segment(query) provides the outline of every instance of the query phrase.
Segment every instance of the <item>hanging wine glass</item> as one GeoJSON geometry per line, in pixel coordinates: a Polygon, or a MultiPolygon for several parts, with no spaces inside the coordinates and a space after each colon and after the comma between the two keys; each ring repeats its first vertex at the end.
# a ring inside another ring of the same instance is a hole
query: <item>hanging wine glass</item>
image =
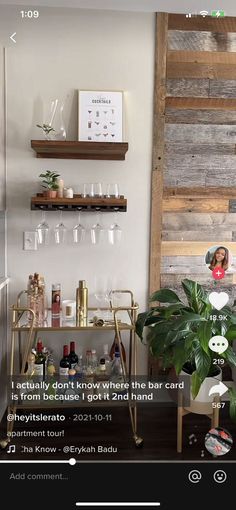
{"type": "Polygon", "coordinates": [[[36,230],[37,239],[37,243],[41,245],[48,245],[49,243],[49,226],[47,222],[46,221],[46,216],[45,211],[42,211],[41,222],[37,225],[36,230]]]}
{"type": "Polygon", "coordinates": [[[66,242],[67,233],[67,229],[63,222],[62,217],[62,210],[60,210],[60,218],[59,222],[54,229],[54,233],[55,241],[56,244],[65,244],[66,242]]]}
{"type": "Polygon", "coordinates": [[[109,244],[113,245],[117,245],[120,244],[122,236],[122,230],[119,224],[118,225],[118,221],[117,212],[115,215],[115,220],[113,224],[109,227],[108,234],[108,238],[109,244]]]}
{"type": "Polygon", "coordinates": [[[86,230],[84,226],[81,224],[80,217],[80,212],[78,215],[78,222],[73,229],[73,239],[74,243],[79,243],[83,242],[85,238],[85,234],[86,230]]]}
{"type": "Polygon", "coordinates": [[[104,228],[101,223],[101,214],[99,211],[97,214],[97,220],[96,224],[93,225],[90,232],[91,232],[91,240],[92,244],[99,244],[102,242],[104,235],[104,228]]]}

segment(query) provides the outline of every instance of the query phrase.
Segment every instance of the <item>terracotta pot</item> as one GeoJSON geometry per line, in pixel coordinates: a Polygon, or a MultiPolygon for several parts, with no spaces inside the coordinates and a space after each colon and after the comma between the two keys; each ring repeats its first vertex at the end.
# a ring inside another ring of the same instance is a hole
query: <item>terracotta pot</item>
{"type": "Polygon", "coordinates": [[[47,198],[56,198],[57,196],[57,190],[53,190],[49,189],[50,190],[46,190],[45,195],[47,198]]]}

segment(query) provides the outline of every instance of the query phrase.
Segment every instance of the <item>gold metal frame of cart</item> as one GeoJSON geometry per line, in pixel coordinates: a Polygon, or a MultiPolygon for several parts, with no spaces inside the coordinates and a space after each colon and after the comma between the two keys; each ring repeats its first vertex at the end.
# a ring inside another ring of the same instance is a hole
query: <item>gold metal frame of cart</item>
{"type": "MultiPolygon", "coordinates": [[[[27,294],[27,291],[20,292],[17,299],[17,305],[12,306],[11,348],[10,363],[10,377],[14,376],[15,339],[15,335],[18,334],[19,366],[19,374],[24,375],[28,355],[30,351],[36,344],[37,335],[39,330],[61,331],[70,329],[76,331],[112,330],[116,333],[124,378],[126,382],[131,380],[131,376],[135,378],[137,374],[137,348],[135,328],[138,306],[134,301],[133,293],[129,290],[112,290],[110,294],[129,294],[131,303],[130,306],[113,307],[110,301],[110,308],[101,308],[102,311],[112,311],[114,319],[111,324],[99,326],[92,325],[80,326],[60,326],[56,327],[36,325],[36,317],[34,311],[29,308],[21,306],[21,299],[22,295],[27,294]],[[121,346],[121,330],[130,332],[129,345],[129,364],[128,371],[124,361],[121,346]],[[128,313],[130,324],[119,321],[118,314],[123,311],[128,313]],[[23,331],[28,333],[24,349],[22,349],[22,339],[21,334],[23,331]],[[20,322],[25,313],[28,313],[27,326],[21,326],[20,322]]],[[[131,424],[135,445],[138,447],[142,446],[143,440],[137,433],[137,403],[130,400],[130,391],[128,391],[128,405],[131,424]]],[[[6,447],[10,440],[14,425],[14,417],[16,413],[18,405],[14,403],[8,405],[8,414],[13,415],[13,420],[7,423],[7,439],[0,442],[2,448],[6,447]]],[[[95,308],[88,308],[89,311],[98,310],[95,308]]],[[[44,408],[43,403],[38,406],[44,408]]],[[[91,405],[86,403],[83,406],[91,405]]]]}

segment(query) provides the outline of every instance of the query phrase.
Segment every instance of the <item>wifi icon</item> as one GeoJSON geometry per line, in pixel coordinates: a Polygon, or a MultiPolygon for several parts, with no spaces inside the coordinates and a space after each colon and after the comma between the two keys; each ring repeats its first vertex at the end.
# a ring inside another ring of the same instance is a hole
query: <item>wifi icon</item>
{"type": "Polygon", "coordinates": [[[208,11],[204,10],[202,10],[201,12],[200,10],[200,15],[204,17],[206,17],[208,15],[208,11]]]}

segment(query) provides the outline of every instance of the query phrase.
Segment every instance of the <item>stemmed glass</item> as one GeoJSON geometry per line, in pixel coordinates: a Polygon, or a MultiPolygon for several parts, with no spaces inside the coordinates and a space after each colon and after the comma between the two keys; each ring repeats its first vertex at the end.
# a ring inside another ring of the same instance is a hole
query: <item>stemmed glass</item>
{"type": "Polygon", "coordinates": [[[121,242],[122,234],[122,230],[119,224],[118,223],[118,218],[117,214],[119,213],[115,213],[115,219],[114,223],[110,225],[108,232],[108,240],[111,245],[117,245],[121,242]]]}
{"type": "Polygon", "coordinates": [[[94,294],[95,298],[98,303],[97,314],[101,319],[103,315],[104,315],[100,307],[104,304],[106,292],[105,287],[105,282],[103,277],[101,276],[95,276],[95,289],[94,294]]]}
{"type": "Polygon", "coordinates": [[[98,211],[97,216],[96,224],[93,225],[91,229],[91,240],[92,244],[97,244],[101,243],[102,239],[103,239],[104,229],[101,223],[101,212],[99,212],[98,211]]]}
{"type": "Polygon", "coordinates": [[[67,229],[62,220],[62,210],[60,210],[60,217],[59,222],[54,229],[55,243],[58,244],[65,244],[66,240],[67,233],[67,229]]]}
{"type": "Polygon", "coordinates": [[[78,213],[78,222],[73,229],[73,239],[74,243],[79,243],[83,242],[84,238],[85,238],[85,234],[86,230],[84,226],[81,224],[80,217],[80,213],[78,213]]]}
{"type": "Polygon", "coordinates": [[[48,245],[49,241],[49,226],[47,222],[46,221],[46,216],[45,211],[42,211],[41,222],[37,225],[36,229],[37,239],[38,244],[44,245],[48,245]]]}

